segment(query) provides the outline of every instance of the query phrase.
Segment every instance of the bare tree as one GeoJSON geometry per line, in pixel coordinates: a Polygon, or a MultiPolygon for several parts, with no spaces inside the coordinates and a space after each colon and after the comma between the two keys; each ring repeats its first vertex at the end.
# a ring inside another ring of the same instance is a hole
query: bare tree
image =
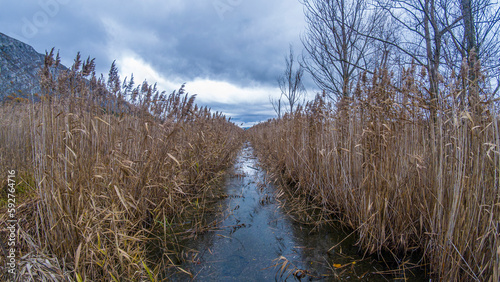
{"type": "Polygon", "coordinates": [[[304,71],[303,67],[299,65],[298,69],[294,70],[294,64],[295,60],[292,46],[290,46],[289,56],[285,58],[286,68],[282,76],[278,77],[278,82],[281,93],[280,99],[277,101],[279,106],[279,110],[281,113],[281,97],[285,97],[287,99],[290,113],[293,113],[295,106],[299,101],[305,94],[305,89],[302,80],[304,71]]]}
{"type": "MultiPolygon", "coordinates": [[[[393,20],[402,34],[402,41],[397,44],[379,37],[375,38],[368,34],[363,35],[392,45],[402,53],[418,64],[423,66],[427,69],[429,76],[429,92],[430,96],[428,102],[434,117],[433,109],[437,106],[439,96],[439,86],[440,76],[460,69],[462,63],[465,58],[470,62],[480,60],[482,65],[493,74],[498,74],[500,51],[498,40],[500,33],[500,9],[497,3],[490,0],[454,0],[450,1],[432,0],[377,0],[378,6],[384,10],[393,20]],[[468,58],[472,53],[476,58],[468,58]]],[[[467,81],[476,81],[474,77],[468,77],[467,81]]]]}
{"type": "Polygon", "coordinates": [[[500,72],[500,6],[498,2],[494,2],[490,0],[476,0],[480,3],[476,7],[477,11],[472,10],[475,18],[474,22],[476,35],[478,54],[479,58],[490,73],[490,76],[498,79],[500,72]]]}
{"type": "Polygon", "coordinates": [[[468,58],[473,50],[472,55],[477,56],[477,59],[481,60],[483,66],[489,71],[496,71],[494,75],[498,74],[498,68],[500,65],[499,56],[500,58],[500,46],[498,43],[500,32],[500,7],[498,2],[490,0],[457,0],[458,12],[462,17],[463,21],[460,27],[453,32],[453,42],[461,57],[461,59],[468,58]]]}
{"type": "MultiPolygon", "coordinates": [[[[378,7],[382,8],[393,20],[399,30],[403,35],[401,41],[397,44],[393,42],[389,42],[379,37],[375,39],[394,46],[399,51],[409,57],[411,61],[425,67],[427,71],[429,79],[428,92],[429,96],[427,100],[430,111],[431,119],[436,123],[437,115],[437,107],[439,103],[439,84],[442,78],[441,71],[448,65],[443,63],[447,49],[443,49],[448,41],[452,38],[453,32],[461,26],[463,18],[456,1],[424,0],[378,0],[378,7]]],[[[368,37],[373,38],[370,34],[363,34],[368,37]]]]}
{"type": "MultiPolygon", "coordinates": [[[[481,67],[488,72],[490,78],[496,78],[496,85],[500,84],[500,80],[498,77],[500,73],[500,46],[499,42],[500,30],[500,7],[497,2],[489,0],[460,0],[460,12],[463,18],[463,26],[455,33],[453,38],[457,51],[461,56],[462,61],[467,58],[469,65],[469,69],[474,70],[474,64],[477,60],[481,62],[481,67]]],[[[464,89],[468,89],[468,97],[472,104],[476,104],[479,98],[477,90],[469,91],[476,88],[478,82],[475,71],[471,71],[463,78],[464,82],[464,89]]]]}
{"type": "Polygon", "coordinates": [[[380,31],[381,24],[379,14],[376,9],[369,10],[366,0],[302,0],[305,10],[306,21],[308,25],[306,35],[301,39],[307,54],[303,59],[303,64],[305,68],[311,75],[318,86],[328,92],[331,98],[350,97],[355,78],[364,70],[371,68],[373,45],[375,32],[380,31]]]}

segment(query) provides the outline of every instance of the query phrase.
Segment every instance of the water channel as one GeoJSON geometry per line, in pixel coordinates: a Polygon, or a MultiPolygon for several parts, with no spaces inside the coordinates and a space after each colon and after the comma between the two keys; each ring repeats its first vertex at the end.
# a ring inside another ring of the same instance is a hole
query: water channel
{"type": "MultiPolygon", "coordinates": [[[[252,147],[247,143],[240,152],[234,166],[225,179],[225,196],[215,203],[219,212],[205,215],[218,224],[211,229],[196,238],[192,238],[181,243],[190,257],[179,266],[192,273],[192,277],[181,271],[167,275],[171,281],[281,281],[287,280],[318,281],[387,281],[394,278],[379,273],[388,269],[374,257],[363,257],[355,243],[355,238],[349,238],[331,252],[327,251],[344,239],[347,234],[332,227],[316,228],[293,221],[275,198],[278,189],[271,184],[265,172],[259,166],[252,147]]],[[[409,281],[426,281],[422,271],[412,271],[409,281]]]]}

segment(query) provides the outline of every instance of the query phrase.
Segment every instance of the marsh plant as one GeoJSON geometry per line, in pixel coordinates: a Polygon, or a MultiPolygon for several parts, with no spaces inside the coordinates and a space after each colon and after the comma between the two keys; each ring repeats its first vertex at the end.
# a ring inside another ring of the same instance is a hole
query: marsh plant
{"type": "Polygon", "coordinates": [[[261,158],[286,187],[285,191],[293,198],[302,199],[303,206],[320,206],[326,216],[339,220],[356,232],[359,246],[368,253],[390,253],[400,265],[404,265],[411,254],[419,255],[421,265],[427,265],[431,275],[443,281],[498,281],[500,277],[500,241],[499,236],[500,206],[500,140],[498,104],[484,82],[478,62],[465,62],[459,73],[454,73],[447,79],[441,78],[438,101],[431,101],[426,84],[429,78],[424,68],[414,66],[404,69],[399,76],[380,68],[371,75],[365,72],[359,79],[353,95],[332,102],[323,95],[318,95],[315,100],[280,119],[270,120],[253,127],[248,133],[261,158]]]}
{"type": "MultiPolygon", "coordinates": [[[[60,66],[58,57],[51,51],[46,57],[40,76],[43,92],[34,94],[29,100],[19,99],[5,102],[0,109],[0,167],[18,170],[19,182],[29,186],[30,196],[19,208],[19,274],[17,280],[133,281],[156,280],[161,269],[172,265],[169,259],[161,260],[164,264],[150,261],[147,248],[148,240],[164,239],[174,241],[176,236],[158,235],[170,231],[163,228],[165,223],[182,214],[192,203],[193,198],[199,198],[207,192],[233,160],[241,144],[241,130],[222,115],[196,105],[194,97],[185,93],[184,86],[169,94],[157,90],[155,86],[145,82],[135,87],[133,79],[120,81],[114,62],[107,80],[96,76],[94,60],[81,60],[79,53],[69,70],[60,66]]],[[[0,265],[4,266],[3,256],[0,265]]],[[[2,187],[6,185],[3,178],[2,187]]],[[[167,253],[173,250],[162,250],[167,253]]]]}

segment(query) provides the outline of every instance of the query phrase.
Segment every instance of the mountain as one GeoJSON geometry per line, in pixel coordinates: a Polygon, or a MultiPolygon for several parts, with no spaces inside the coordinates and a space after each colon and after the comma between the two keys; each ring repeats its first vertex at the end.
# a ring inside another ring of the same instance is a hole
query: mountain
{"type": "Polygon", "coordinates": [[[38,72],[43,65],[45,56],[35,51],[34,48],[20,41],[10,37],[0,32],[0,101],[2,101],[9,96],[17,96],[26,97],[32,93],[40,92],[40,86],[38,78],[38,72]]]}

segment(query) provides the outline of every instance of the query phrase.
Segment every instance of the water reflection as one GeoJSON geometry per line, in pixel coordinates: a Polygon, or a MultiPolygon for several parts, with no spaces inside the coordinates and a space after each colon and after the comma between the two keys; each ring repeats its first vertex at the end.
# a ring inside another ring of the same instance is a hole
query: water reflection
{"type": "MultiPolygon", "coordinates": [[[[357,254],[358,248],[353,246],[353,241],[346,240],[334,253],[327,253],[328,249],[344,238],[346,234],[329,227],[312,230],[312,227],[296,223],[281,209],[274,197],[275,187],[266,183],[266,174],[258,166],[258,161],[253,153],[253,149],[247,144],[239,154],[235,165],[225,182],[227,196],[216,204],[220,214],[210,215],[219,222],[217,228],[183,243],[187,250],[194,250],[188,260],[181,266],[193,274],[193,280],[200,281],[267,281],[282,280],[286,278],[294,279],[336,281],[340,280],[357,281],[387,281],[387,277],[372,273],[384,270],[383,265],[371,259],[364,259],[357,254]]],[[[183,281],[192,279],[184,273],[171,274],[169,278],[175,281],[183,281]]]]}

